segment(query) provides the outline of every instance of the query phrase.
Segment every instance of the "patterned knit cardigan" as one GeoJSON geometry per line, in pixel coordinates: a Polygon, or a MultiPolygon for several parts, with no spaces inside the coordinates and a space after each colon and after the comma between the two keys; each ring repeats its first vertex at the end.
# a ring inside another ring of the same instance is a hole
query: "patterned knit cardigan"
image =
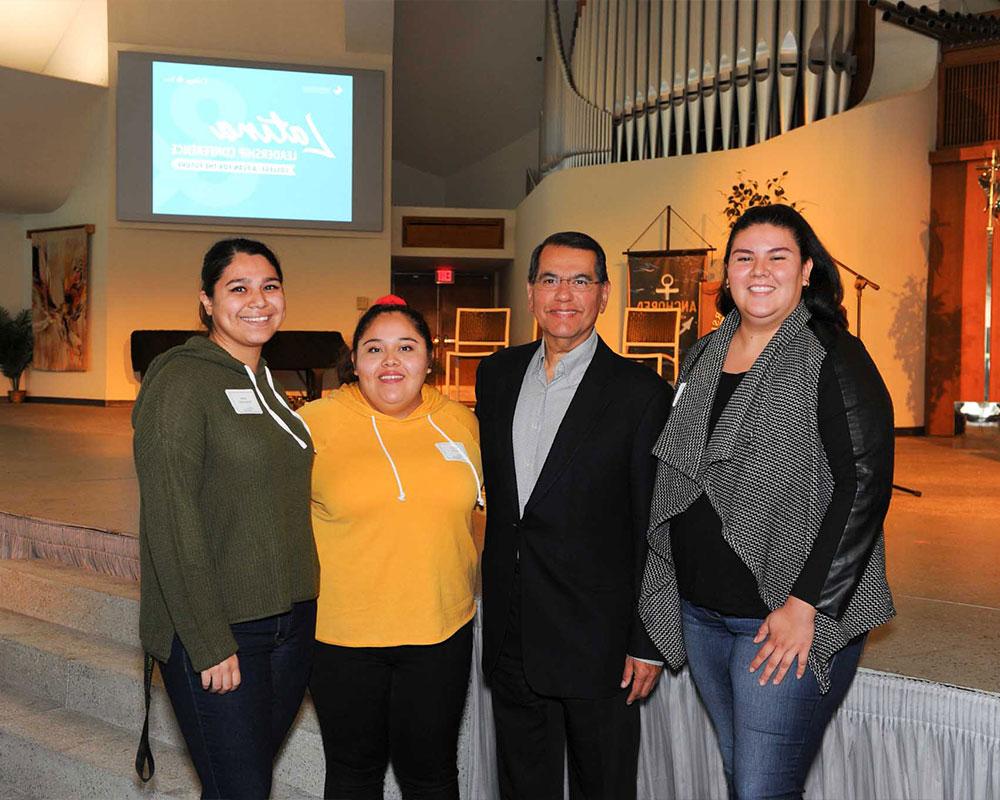
{"type": "MultiPolygon", "coordinates": [[[[648,531],[649,550],[640,600],[640,614],[652,639],[672,668],[679,669],[686,661],[675,572],[670,545],[670,519],[688,508],[704,491],[720,518],[724,538],[755,576],[761,598],[772,611],[783,605],[806,561],[835,488],[817,426],[818,382],[827,347],[808,324],[811,314],[802,303],[787,318],[741,382],[721,416],[710,440],[705,442],[711,407],[727,349],[740,323],[738,311],[731,312],[717,331],[699,340],[688,353],[680,375],[672,413],[653,451],[659,462],[648,531]]],[[[891,420],[887,442],[867,443],[889,448],[888,475],[867,476],[867,487],[876,484],[877,498],[857,498],[855,513],[860,507],[870,534],[855,570],[860,579],[836,617],[824,613],[820,604],[809,662],[823,692],[829,689],[829,658],[855,637],[889,620],[895,613],[885,575],[883,521],[891,488],[891,420]]],[[[859,341],[843,332],[855,352],[861,353],[876,377],[876,372],[859,341]]],[[[852,429],[852,443],[857,454],[866,446],[852,429]]]]}

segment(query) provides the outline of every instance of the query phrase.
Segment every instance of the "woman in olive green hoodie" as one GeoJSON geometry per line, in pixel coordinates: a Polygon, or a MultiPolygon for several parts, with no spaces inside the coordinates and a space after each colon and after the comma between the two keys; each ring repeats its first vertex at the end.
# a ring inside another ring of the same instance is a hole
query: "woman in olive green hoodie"
{"type": "Polygon", "coordinates": [[[313,445],[307,426],[291,408],[261,357],[261,349],[281,325],[285,311],[281,266],[272,252],[260,242],[233,238],[213,245],[204,258],[200,312],[209,332],[157,357],[146,375],[133,413],[135,462],[140,486],[140,547],[142,567],[140,633],[145,651],[160,663],[161,674],[207,798],[266,798],[270,793],[273,761],[301,703],[310,670],[318,587],[318,563],[311,530],[309,500],[313,445]]]}

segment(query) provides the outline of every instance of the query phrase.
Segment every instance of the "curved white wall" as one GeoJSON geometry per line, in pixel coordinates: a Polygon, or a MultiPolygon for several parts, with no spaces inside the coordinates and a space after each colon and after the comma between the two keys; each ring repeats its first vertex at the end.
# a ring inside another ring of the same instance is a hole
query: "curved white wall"
{"type": "MultiPolygon", "coordinates": [[[[865,290],[863,302],[863,338],[889,386],[895,404],[897,427],[923,425],[925,306],[930,175],[927,155],[934,145],[936,94],[932,85],[922,91],[862,106],[748,149],[566,170],[549,175],[518,208],[512,332],[516,341],[527,341],[532,330],[522,288],[532,248],[549,233],[566,229],[582,230],[596,237],[607,251],[613,290],[608,310],[599,321],[598,331],[613,348],[619,346],[626,295],[626,260],[622,253],[668,202],[719,250],[723,249],[728,231],[724,215],[725,193],[741,170],[761,182],[788,169],[785,185],[789,199],[797,201],[833,255],[882,286],[881,291],[865,290]]],[[[636,245],[636,249],[655,249],[663,245],[663,230],[654,228],[636,245]]],[[[696,246],[696,240],[679,225],[674,228],[674,247],[696,246]]],[[[855,303],[852,282],[845,280],[846,306],[853,326],[855,303]]]]}
{"type": "Polygon", "coordinates": [[[6,155],[0,162],[0,213],[46,213],[59,208],[67,199],[97,146],[94,135],[107,101],[108,90],[102,87],[38,74],[0,67],[0,94],[4,124],[0,125],[0,151],[6,155]]]}

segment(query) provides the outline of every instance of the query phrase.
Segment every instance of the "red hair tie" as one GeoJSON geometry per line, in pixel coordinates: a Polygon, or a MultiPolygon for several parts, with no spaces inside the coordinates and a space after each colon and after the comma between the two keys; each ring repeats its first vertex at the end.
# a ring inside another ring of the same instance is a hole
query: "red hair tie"
{"type": "Polygon", "coordinates": [[[383,296],[376,299],[373,305],[393,305],[408,306],[407,302],[402,298],[393,294],[389,294],[384,296],[383,296]]]}

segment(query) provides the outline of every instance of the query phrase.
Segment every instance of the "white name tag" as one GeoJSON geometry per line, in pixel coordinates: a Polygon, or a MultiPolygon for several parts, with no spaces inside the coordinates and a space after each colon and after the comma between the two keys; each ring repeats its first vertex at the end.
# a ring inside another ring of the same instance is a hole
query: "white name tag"
{"type": "Polygon", "coordinates": [[[435,445],[446,461],[468,461],[467,453],[463,444],[459,442],[440,442],[435,445]]]}
{"type": "Polygon", "coordinates": [[[676,406],[681,397],[683,392],[686,387],[686,382],[679,384],[676,389],[674,397],[672,403],[672,407],[676,406]]]}
{"type": "Polygon", "coordinates": [[[263,411],[253,390],[251,389],[227,389],[225,392],[233,408],[237,414],[262,414],[263,411]]]}

